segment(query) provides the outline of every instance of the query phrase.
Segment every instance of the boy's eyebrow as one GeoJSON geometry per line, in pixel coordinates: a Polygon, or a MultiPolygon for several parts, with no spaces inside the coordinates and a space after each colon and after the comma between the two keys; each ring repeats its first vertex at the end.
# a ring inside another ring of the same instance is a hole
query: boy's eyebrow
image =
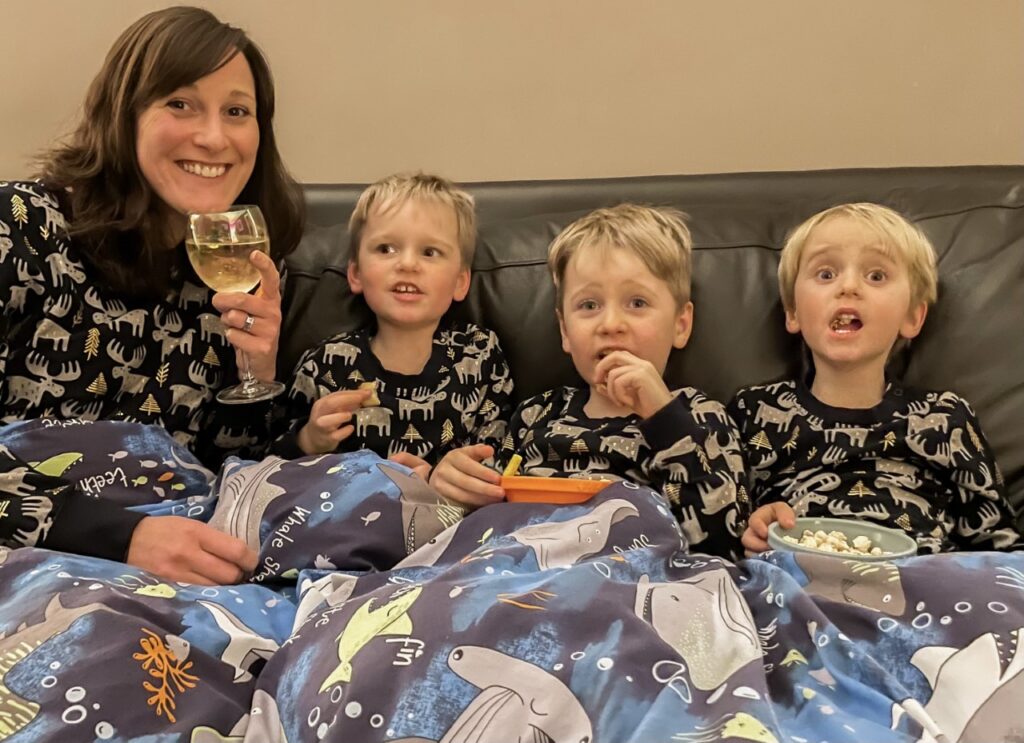
{"type": "MultiPolygon", "coordinates": [[[[807,248],[804,258],[809,262],[823,255],[826,255],[837,250],[843,250],[843,245],[828,243],[821,245],[807,248]]],[[[872,253],[875,253],[889,261],[894,261],[895,259],[893,251],[883,244],[866,246],[865,250],[872,253]]]]}
{"type": "MultiPolygon", "coordinates": [[[[379,242],[398,242],[402,235],[391,232],[390,229],[384,229],[379,231],[366,233],[364,239],[368,241],[379,242]]],[[[434,247],[443,247],[449,249],[456,249],[458,242],[452,242],[448,239],[432,233],[426,235],[426,239],[422,243],[434,247]]]]}
{"type": "MultiPolygon", "coordinates": [[[[624,287],[627,291],[642,290],[649,293],[653,288],[633,279],[627,279],[627,280],[616,282],[617,286],[624,287]]],[[[570,298],[574,298],[583,293],[590,293],[597,289],[603,289],[604,287],[600,282],[592,281],[578,288],[566,296],[570,298]]]]}

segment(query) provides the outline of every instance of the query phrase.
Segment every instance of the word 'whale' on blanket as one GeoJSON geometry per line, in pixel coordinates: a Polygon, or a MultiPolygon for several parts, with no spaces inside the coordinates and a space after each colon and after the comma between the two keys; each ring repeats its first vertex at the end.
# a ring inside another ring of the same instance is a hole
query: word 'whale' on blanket
{"type": "Polygon", "coordinates": [[[554,741],[561,743],[591,743],[593,736],[591,721],[571,690],[555,677],[540,667],[489,648],[477,646],[458,646],[449,653],[448,665],[457,675],[482,690],[463,711],[438,742],[421,737],[396,739],[389,743],[455,743],[463,741],[475,743],[506,743],[513,740],[554,741]]]}

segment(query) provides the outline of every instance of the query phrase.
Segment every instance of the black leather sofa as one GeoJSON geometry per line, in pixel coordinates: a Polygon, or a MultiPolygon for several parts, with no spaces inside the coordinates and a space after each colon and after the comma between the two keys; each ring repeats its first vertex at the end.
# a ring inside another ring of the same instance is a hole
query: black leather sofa
{"type": "MultiPolygon", "coordinates": [[[[668,176],[623,179],[480,183],[467,186],[477,199],[480,228],[471,293],[453,312],[497,331],[513,372],[518,399],[576,379],[570,360],[561,350],[545,259],[548,243],[566,223],[595,207],[629,201],[676,206],[689,214],[695,242],[693,297],[695,305],[694,331],[688,347],[672,357],[666,375],[670,383],[694,385],[725,402],[740,386],[799,373],[803,356],[798,340],[785,332],[776,279],[777,258],[788,230],[816,211],[841,202],[874,201],[894,207],[919,224],[934,243],[940,259],[940,300],[930,313],[922,335],[892,364],[908,385],[955,390],[973,403],[1005,476],[1011,498],[1020,510],[1024,502],[1024,165],[668,176]]],[[[302,245],[289,257],[280,372],[290,371],[301,352],[327,335],[365,323],[368,310],[349,293],[345,277],[347,237],[344,225],[362,187],[355,185],[307,185],[310,223],[302,245]]]]}

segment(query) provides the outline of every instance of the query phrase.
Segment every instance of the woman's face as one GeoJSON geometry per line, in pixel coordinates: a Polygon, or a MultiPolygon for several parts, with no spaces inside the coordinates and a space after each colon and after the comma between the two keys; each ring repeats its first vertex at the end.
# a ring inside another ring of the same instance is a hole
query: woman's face
{"type": "MultiPolygon", "coordinates": [[[[136,154],[143,176],[173,214],[183,217],[186,213],[223,211],[233,204],[249,179],[255,164],[260,135],[256,114],[256,98],[254,78],[247,60],[240,52],[216,71],[153,102],[138,117],[136,154]]],[[[178,231],[177,219],[172,219],[172,226],[178,231]]]]}

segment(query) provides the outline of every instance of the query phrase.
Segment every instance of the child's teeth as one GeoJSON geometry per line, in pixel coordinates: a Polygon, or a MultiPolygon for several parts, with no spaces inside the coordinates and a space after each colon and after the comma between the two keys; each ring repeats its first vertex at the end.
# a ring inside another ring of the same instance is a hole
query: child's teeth
{"type": "Polygon", "coordinates": [[[841,314],[836,317],[831,324],[831,328],[834,330],[850,325],[856,318],[853,314],[841,314]]]}

